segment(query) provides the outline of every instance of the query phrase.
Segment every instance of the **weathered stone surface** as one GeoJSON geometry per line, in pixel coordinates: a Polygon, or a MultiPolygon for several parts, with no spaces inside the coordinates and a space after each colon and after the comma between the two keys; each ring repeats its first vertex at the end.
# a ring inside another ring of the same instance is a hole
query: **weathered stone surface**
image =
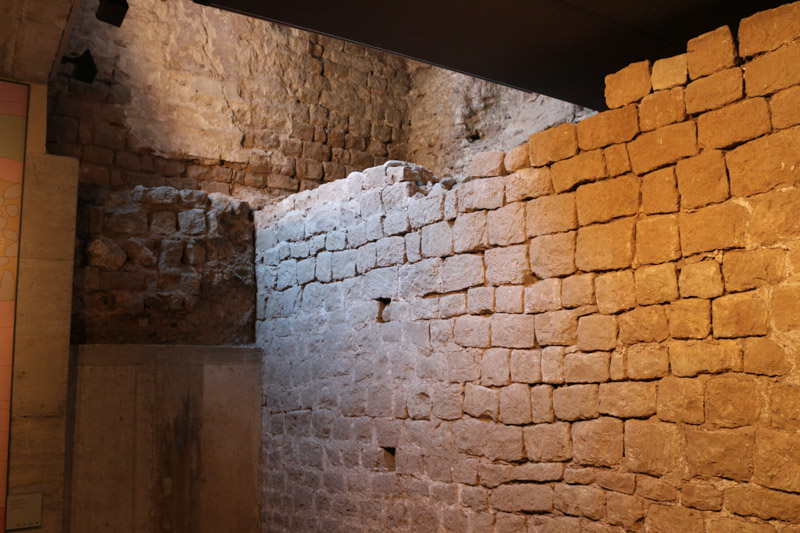
{"type": "Polygon", "coordinates": [[[671,303],[669,309],[669,322],[670,336],[677,339],[687,339],[689,338],[700,339],[707,337],[711,329],[711,308],[709,300],[695,299],[687,299],[676,301],[671,303]]]}
{"type": "Polygon", "coordinates": [[[796,430],[800,429],[800,392],[800,386],[793,385],[782,383],[771,384],[769,392],[770,402],[770,417],[772,426],[776,428],[788,430],[796,430]]]}
{"type": "Polygon", "coordinates": [[[677,491],[675,487],[658,479],[651,477],[642,475],[638,475],[636,493],[645,498],[656,501],[667,502],[672,502],[677,501],[677,491]]]}
{"type": "Polygon", "coordinates": [[[564,124],[538,133],[531,134],[529,141],[529,149],[531,165],[535,167],[543,166],[549,163],[562,160],[575,155],[578,151],[577,127],[573,124],[564,124]]]}
{"type": "Polygon", "coordinates": [[[650,382],[621,382],[617,383],[604,383],[600,385],[599,392],[600,412],[606,414],[620,418],[639,418],[648,417],[656,413],[656,383],[650,382]]]}
{"type": "Polygon", "coordinates": [[[614,144],[623,143],[632,139],[639,131],[637,109],[635,105],[629,105],[619,109],[614,109],[597,114],[587,118],[578,123],[577,127],[578,143],[581,150],[592,150],[614,144]]]}
{"type": "Polygon", "coordinates": [[[726,25],[710,32],[689,40],[687,46],[687,64],[690,78],[694,79],[711,74],[720,70],[734,65],[738,57],[736,47],[730,30],[726,25]]]}
{"type": "Polygon", "coordinates": [[[774,376],[782,375],[789,370],[789,365],[786,359],[786,353],[784,349],[773,340],[768,338],[747,338],[743,344],[743,369],[745,373],[760,374],[774,376]]]}
{"type": "Polygon", "coordinates": [[[606,493],[606,512],[607,518],[610,524],[631,527],[641,520],[644,515],[642,501],[635,497],[622,494],[612,493],[606,493]]]}
{"type": "Polygon", "coordinates": [[[641,191],[641,205],[643,212],[648,214],[659,213],[669,213],[677,211],[679,202],[678,191],[676,186],[675,167],[673,166],[655,171],[642,176],[641,191]]]}
{"type": "Polygon", "coordinates": [[[704,384],[701,380],[678,378],[669,376],[659,381],[658,385],[657,408],[658,419],[669,422],[683,422],[691,424],[701,424],[705,420],[704,409],[704,384]]]}
{"type": "Polygon", "coordinates": [[[726,154],[726,161],[730,176],[731,193],[736,196],[749,196],[760,192],[764,192],[777,187],[796,183],[800,177],[800,157],[797,152],[800,147],[800,129],[794,128],[765,136],[738,147],[726,154]]]}
{"type": "Polygon", "coordinates": [[[562,422],[551,424],[539,424],[524,428],[524,434],[525,446],[528,458],[532,461],[539,462],[564,461],[572,458],[572,446],[570,424],[562,422]]]}
{"type": "Polygon", "coordinates": [[[583,516],[593,520],[598,520],[602,518],[604,514],[604,494],[601,489],[594,487],[561,484],[557,484],[554,489],[554,507],[559,510],[568,515],[583,516]]]}
{"type": "Polygon", "coordinates": [[[672,89],[660,91],[654,93],[646,96],[642,101],[639,107],[639,114],[640,126],[642,131],[651,131],[670,124],[683,121],[686,117],[686,113],[688,102],[684,104],[684,88],[677,87],[672,89]]]}
{"type": "Polygon", "coordinates": [[[527,384],[516,383],[500,388],[499,399],[500,410],[499,419],[503,424],[522,425],[531,423],[531,403],[530,388],[527,384]]]}
{"type": "Polygon", "coordinates": [[[576,271],[575,258],[576,232],[571,232],[540,236],[531,240],[530,249],[530,270],[538,277],[543,279],[571,274],[576,271]]]}
{"type": "Polygon", "coordinates": [[[495,248],[487,251],[484,256],[486,264],[486,281],[494,285],[511,284],[519,284],[524,282],[528,279],[529,275],[527,252],[527,246],[521,245],[502,248],[495,248]]]}
{"type": "Polygon", "coordinates": [[[737,520],[732,518],[711,519],[707,524],[706,533],[773,533],[776,529],[768,524],[753,523],[741,520],[737,520]]]}
{"type": "Polygon", "coordinates": [[[525,224],[525,207],[523,203],[519,202],[515,202],[507,205],[499,209],[489,212],[487,217],[488,229],[488,239],[490,245],[506,246],[512,244],[516,244],[524,241],[526,237],[525,224]]]}
{"type": "Polygon", "coordinates": [[[667,302],[677,299],[679,295],[675,265],[671,263],[658,265],[642,266],[634,271],[636,298],[639,305],[649,305],[667,302]]]}
{"type": "Polygon", "coordinates": [[[616,346],[617,330],[617,326],[615,317],[602,315],[592,315],[579,318],[578,323],[578,348],[582,350],[611,350],[616,346]]]}
{"type": "Polygon", "coordinates": [[[487,230],[487,215],[485,211],[478,211],[471,213],[465,213],[458,216],[455,221],[452,228],[453,242],[453,249],[455,253],[460,253],[474,251],[483,249],[488,245],[487,230]]]}
{"type": "Polygon", "coordinates": [[[752,429],[746,428],[734,430],[709,430],[697,428],[687,430],[687,446],[686,451],[688,464],[692,474],[722,477],[740,480],[746,480],[751,477],[753,468],[751,459],[754,438],[752,429]]]}
{"type": "Polygon", "coordinates": [[[619,331],[619,341],[624,344],[632,344],[638,342],[655,342],[665,340],[669,335],[666,311],[663,306],[653,305],[654,306],[640,307],[620,315],[618,319],[619,331]]]}
{"type": "Polygon", "coordinates": [[[536,424],[546,423],[550,423],[554,421],[554,416],[552,400],[552,394],[553,388],[549,385],[539,385],[531,388],[532,418],[532,422],[536,424]]]}
{"type": "Polygon", "coordinates": [[[491,316],[492,346],[498,347],[521,348],[529,348],[533,347],[535,343],[534,324],[534,317],[528,315],[502,314],[498,313],[491,316]]]}
{"type": "Polygon", "coordinates": [[[511,202],[535,198],[553,193],[552,182],[550,174],[550,169],[546,167],[541,168],[531,168],[521,169],[510,175],[506,178],[505,193],[507,202],[511,202]]]}
{"type": "Polygon", "coordinates": [[[608,314],[615,313],[619,311],[630,309],[636,306],[634,286],[634,276],[632,270],[623,270],[625,271],[612,272],[598,275],[595,280],[596,294],[597,302],[600,312],[608,314]]]}
{"type": "Polygon", "coordinates": [[[490,498],[490,502],[493,508],[501,511],[514,512],[524,511],[525,512],[547,512],[552,510],[553,504],[553,489],[548,486],[525,484],[518,485],[502,485],[493,490],[490,498]]]}
{"type": "Polygon", "coordinates": [[[729,198],[727,172],[722,152],[714,150],[708,150],[695,157],[679,161],[676,168],[678,187],[681,197],[681,206],[686,209],[701,207],[713,203],[721,202],[729,198]]]}
{"type": "Polygon", "coordinates": [[[749,225],[749,236],[754,243],[763,244],[771,244],[800,234],[800,228],[789,221],[796,220],[800,212],[800,189],[785,189],[770,192],[753,197],[748,202],[751,209],[751,221],[749,225]]]}
{"type": "Polygon", "coordinates": [[[542,381],[546,383],[559,384],[564,383],[563,367],[564,361],[564,348],[556,346],[543,347],[541,364],[542,374],[542,381]]]}
{"type": "Polygon", "coordinates": [[[756,433],[754,452],[753,456],[754,480],[764,486],[780,490],[792,492],[800,492],[800,449],[798,445],[796,433],[780,431],[764,428],[759,428],[756,433]]]}
{"type": "Polygon", "coordinates": [[[598,150],[583,152],[569,159],[554,163],[551,168],[551,174],[554,190],[558,193],[570,190],[579,184],[598,180],[607,176],[608,174],[602,150],[598,150]]]}
{"type": "Polygon", "coordinates": [[[679,284],[681,296],[686,297],[712,298],[721,295],[724,289],[720,267],[718,263],[714,261],[701,261],[701,262],[684,265],[681,270],[679,278],[679,284]]]}
{"type": "Polygon", "coordinates": [[[644,530],[647,533],[668,533],[676,530],[688,533],[704,533],[704,527],[703,514],[698,511],[677,506],[659,505],[651,505],[648,509],[646,514],[644,530]]]}
{"type": "Polygon", "coordinates": [[[469,316],[456,317],[454,328],[454,336],[455,342],[463,346],[472,347],[490,347],[490,323],[488,318],[469,316]]]}
{"type": "Polygon", "coordinates": [[[755,516],[765,520],[776,519],[793,522],[800,520],[800,495],[790,494],[752,486],[737,486],[725,490],[724,499],[725,505],[732,513],[742,516],[755,516]]]}
{"type": "Polygon", "coordinates": [[[594,226],[584,227],[578,229],[575,258],[575,263],[578,268],[585,271],[620,269],[629,267],[633,259],[634,251],[634,232],[635,220],[628,218],[594,226]]]}
{"type": "Polygon", "coordinates": [[[498,393],[496,390],[472,384],[468,382],[465,387],[465,393],[463,407],[465,413],[477,418],[488,418],[493,420],[497,419],[499,406],[498,393]]]}
{"type": "Polygon", "coordinates": [[[735,102],[743,97],[743,81],[741,69],[737,67],[718,72],[707,77],[696,80],[686,87],[686,109],[691,115],[717,108],[735,102]]]}
{"type": "Polygon", "coordinates": [[[485,456],[491,460],[518,461],[524,457],[523,444],[522,428],[499,424],[491,426],[486,437],[486,441],[485,456]]]}
{"type": "Polygon", "coordinates": [[[598,222],[605,222],[622,216],[633,215],[638,211],[639,199],[639,179],[631,174],[578,187],[576,197],[578,221],[582,226],[598,222]]]}
{"type": "Polygon", "coordinates": [[[643,174],[687,157],[695,155],[698,151],[696,128],[694,122],[689,121],[663,127],[653,131],[642,134],[628,145],[628,150],[633,171],[637,174],[643,174]]]}
{"type": "Polygon", "coordinates": [[[750,251],[732,251],[725,254],[723,264],[723,273],[726,289],[730,291],[742,291],[775,284],[782,280],[784,268],[784,261],[785,255],[782,249],[762,249],[750,251]]]}
{"type": "Polygon", "coordinates": [[[540,345],[545,346],[557,345],[568,346],[577,343],[577,329],[578,327],[577,316],[574,311],[564,310],[544,313],[537,316],[535,321],[536,337],[540,345]]]}
{"type": "Polygon", "coordinates": [[[697,128],[698,144],[705,149],[723,148],[757,138],[771,130],[768,104],[764,98],[751,98],[704,114],[698,117],[697,128]]]}
{"type": "Polygon", "coordinates": [[[617,176],[630,171],[631,169],[626,144],[611,145],[603,151],[606,166],[609,176],[617,176]]]}
{"type": "Polygon", "coordinates": [[[530,166],[529,148],[528,143],[524,143],[515,147],[505,154],[504,163],[505,170],[509,173],[513,173],[519,170],[530,166]]]}
{"type": "Polygon", "coordinates": [[[784,90],[772,96],[769,102],[773,128],[778,129],[786,128],[800,124],[800,110],[797,105],[800,98],[800,87],[795,86],[784,90]]]}
{"type": "Polygon", "coordinates": [[[463,183],[457,191],[458,199],[458,213],[470,212],[479,209],[497,209],[503,205],[504,193],[504,177],[492,177],[476,179],[463,183]]]}
{"type": "Polygon", "coordinates": [[[112,240],[104,236],[100,236],[89,243],[87,249],[88,260],[90,265],[99,267],[108,270],[118,270],[124,264],[127,259],[127,255],[123,249],[112,240]]]}
{"type": "Polygon", "coordinates": [[[510,368],[511,380],[514,382],[527,383],[537,383],[541,381],[541,350],[512,350],[510,357],[510,368]]]}
{"type": "Polygon", "coordinates": [[[500,151],[477,152],[473,157],[468,176],[471,177],[482,177],[503,176],[507,173],[504,165],[505,153],[500,151]]]}
{"type": "Polygon", "coordinates": [[[734,341],[726,340],[718,341],[709,339],[704,341],[676,341],[672,342],[669,349],[670,353],[671,367],[673,374],[677,376],[689,377],[704,373],[717,373],[727,370],[739,370],[741,366],[741,349],[734,341]]]}
{"type": "Polygon", "coordinates": [[[524,309],[526,313],[540,313],[550,311],[560,310],[562,306],[561,301],[561,280],[557,279],[545,279],[525,288],[524,295],[524,309]]]}
{"type": "Polygon", "coordinates": [[[565,355],[564,368],[564,378],[566,383],[595,383],[609,380],[609,355],[604,352],[587,353],[578,352],[565,355]]]}
{"type": "Polygon", "coordinates": [[[526,206],[527,215],[526,226],[528,236],[533,237],[546,234],[564,232],[578,228],[575,194],[569,193],[547,196],[529,201],[526,206]]]}
{"type": "Polygon", "coordinates": [[[714,299],[712,306],[713,328],[715,337],[741,337],[766,334],[768,327],[768,315],[766,303],[760,295],[752,291],[747,293],[733,294],[714,299]]]}
{"type": "Polygon", "coordinates": [[[553,405],[556,418],[569,421],[584,419],[596,418],[599,413],[598,385],[589,384],[587,385],[572,385],[558,388],[553,391],[553,405]]]}
{"type": "Polygon", "coordinates": [[[564,278],[561,289],[561,297],[564,307],[570,308],[595,304],[594,289],[594,274],[580,274],[564,278]]]}
{"type": "Polygon", "coordinates": [[[732,428],[754,424],[759,418],[762,410],[761,399],[763,392],[753,377],[736,374],[726,374],[711,378],[706,386],[706,406],[709,422],[716,427],[732,428]]]}
{"type": "Polygon", "coordinates": [[[743,246],[749,218],[746,208],[730,201],[724,203],[703,208],[693,213],[680,213],[679,220],[682,252],[686,256],[699,252],[743,246]]]}
{"type": "Polygon", "coordinates": [[[682,435],[677,425],[657,421],[627,420],[625,424],[625,463],[628,469],[635,472],[657,475],[661,475],[675,471],[680,467],[682,460],[682,435]]]}
{"type": "Polygon", "coordinates": [[[600,466],[612,466],[622,462],[623,454],[623,422],[614,418],[603,417],[593,420],[574,423],[572,428],[573,450],[574,459],[578,464],[600,466]]]}
{"type": "Polygon", "coordinates": [[[686,53],[668,58],[660,59],[655,61],[652,67],[651,78],[653,91],[657,91],[685,84],[687,79],[688,71],[686,53]]]}
{"type": "Polygon", "coordinates": [[[626,355],[627,377],[634,380],[646,380],[665,376],[669,368],[669,353],[667,348],[658,344],[636,344],[627,348],[626,355]]]}
{"type": "Polygon", "coordinates": [[[744,19],[740,22],[738,37],[740,54],[744,57],[752,56],[758,53],[773,50],[784,44],[792,41],[800,35],[800,6],[795,2],[772,9],[762,11],[744,19]]]}
{"type": "Polygon", "coordinates": [[[800,61],[800,43],[795,42],[789,45],[755,58],[748,63],[745,75],[746,90],[748,97],[766,95],[797,84],[800,80],[800,75],[796,72],[796,67],[800,61]]]}
{"type": "Polygon", "coordinates": [[[614,74],[610,74],[605,77],[605,97],[608,107],[612,109],[640,100],[651,92],[650,65],[649,60],[630,64],[614,74]]]}
{"type": "Polygon", "coordinates": [[[710,485],[698,483],[688,483],[681,488],[681,504],[685,507],[689,507],[701,510],[707,510],[718,511],[722,508],[723,498],[723,493],[710,485]]]}

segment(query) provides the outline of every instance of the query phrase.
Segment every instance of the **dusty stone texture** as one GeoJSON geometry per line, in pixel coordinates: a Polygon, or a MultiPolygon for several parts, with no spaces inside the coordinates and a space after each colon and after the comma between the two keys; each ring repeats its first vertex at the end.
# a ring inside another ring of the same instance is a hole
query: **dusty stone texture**
{"type": "MultiPolygon", "coordinates": [[[[146,188],[139,186],[130,191],[107,194],[99,204],[89,208],[93,220],[86,232],[79,232],[79,251],[87,251],[76,255],[72,332],[74,340],[91,343],[224,344],[252,342],[255,311],[254,235],[251,210],[248,204],[217,193],[209,195],[200,191],[182,191],[169,187],[146,188]]],[[[276,282],[288,288],[306,275],[304,262],[290,259],[288,252],[276,272],[276,282]]]]}
{"type": "MultiPolygon", "coordinates": [[[[398,531],[713,531],[797,528],[800,491],[796,438],[800,417],[797,389],[798,267],[797,193],[792,129],[741,137],[763,130],[763,115],[743,113],[718,146],[698,147],[696,122],[738,103],[716,103],[700,83],[694,87],[710,108],[685,117],[649,88],[686,90],[687,60],[679,56],[648,72],[648,91],[583,125],[561,124],[489,156],[492,168],[475,174],[498,174],[501,162],[510,175],[436,181],[420,169],[393,162],[290,197],[257,213],[257,342],[265,348],[264,422],[264,520],[273,531],[315,530],[370,531],[389,527],[398,531]],[[633,132],[633,111],[655,122],[652,131],[633,132]]],[[[747,73],[752,61],[729,63],[714,36],[692,50],[707,70],[693,82],[716,83],[739,67],[747,73]]],[[[139,232],[142,218],[127,212],[111,225],[139,232]]]]}

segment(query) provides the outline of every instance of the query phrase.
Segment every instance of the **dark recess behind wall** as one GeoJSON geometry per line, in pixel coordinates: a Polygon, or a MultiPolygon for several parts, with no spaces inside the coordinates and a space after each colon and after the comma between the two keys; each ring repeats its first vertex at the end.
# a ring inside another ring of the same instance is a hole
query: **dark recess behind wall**
{"type": "Polygon", "coordinates": [[[599,110],[606,108],[603,98],[604,77],[630,63],[648,58],[664,58],[684,52],[688,39],[727,24],[735,32],[739,19],[786,2],[780,1],[703,0],[500,0],[491,2],[443,0],[407,0],[401,3],[352,0],[337,2],[323,0],[194,0],[201,3],[356,42],[519,89],[543,94],[599,110]]]}

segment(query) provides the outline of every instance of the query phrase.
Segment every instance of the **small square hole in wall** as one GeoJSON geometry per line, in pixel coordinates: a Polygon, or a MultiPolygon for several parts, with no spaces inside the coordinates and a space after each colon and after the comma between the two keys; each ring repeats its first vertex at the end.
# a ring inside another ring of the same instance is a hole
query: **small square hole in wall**
{"type": "Polygon", "coordinates": [[[375,300],[379,303],[377,318],[378,323],[384,323],[390,321],[390,310],[391,298],[379,298],[375,300]]]}
{"type": "Polygon", "coordinates": [[[395,471],[395,460],[396,448],[392,447],[382,447],[383,452],[382,463],[383,469],[387,471],[395,471]]]}

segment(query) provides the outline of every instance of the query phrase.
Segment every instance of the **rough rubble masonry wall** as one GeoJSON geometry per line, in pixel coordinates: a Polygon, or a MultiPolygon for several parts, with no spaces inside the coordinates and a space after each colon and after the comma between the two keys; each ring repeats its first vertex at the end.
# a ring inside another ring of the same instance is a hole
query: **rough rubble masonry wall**
{"type": "Polygon", "coordinates": [[[88,232],[81,237],[87,242],[85,257],[76,258],[87,267],[76,272],[78,288],[73,295],[73,342],[93,343],[196,344],[247,344],[253,341],[255,287],[254,264],[254,235],[251,209],[248,205],[223,194],[163,187],[148,188],[137,186],[131,190],[107,193],[96,207],[90,207],[88,232]]]}
{"type": "Polygon", "coordinates": [[[266,531],[561,532],[797,532],[800,528],[800,368],[797,357],[800,346],[800,112],[800,4],[793,4],[743,20],[737,47],[727,27],[691,40],[684,56],[632,65],[607,78],[608,112],[531,136],[529,147],[475,157],[471,174],[478,178],[447,189],[416,167],[391,163],[289,198],[257,215],[258,342],[264,347],[264,527],[266,531]]]}

